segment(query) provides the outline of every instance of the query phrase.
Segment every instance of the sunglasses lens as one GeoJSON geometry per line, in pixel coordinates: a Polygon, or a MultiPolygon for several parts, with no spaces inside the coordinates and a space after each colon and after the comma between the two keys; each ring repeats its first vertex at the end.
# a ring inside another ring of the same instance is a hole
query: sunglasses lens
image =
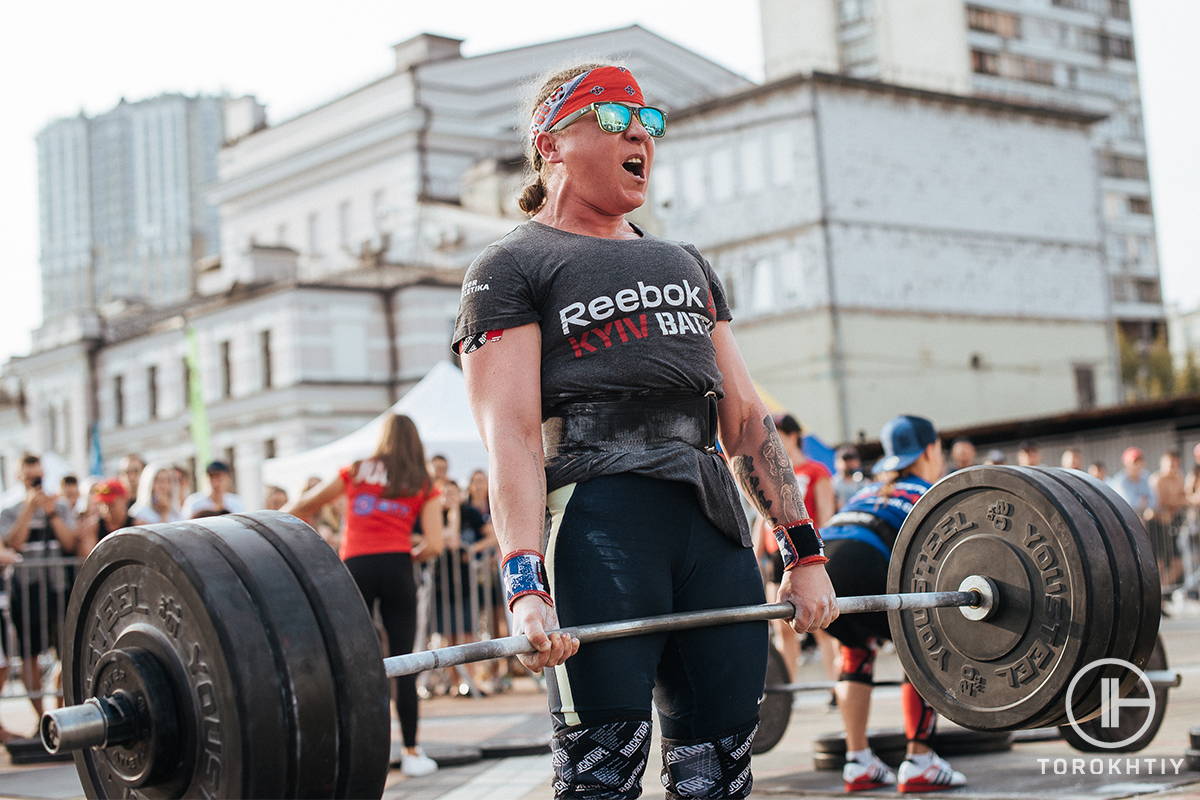
{"type": "Polygon", "coordinates": [[[629,127],[632,117],[632,108],[616,103],[603,103],[596,105],[595,111],[599,125],[605,131],[611,133],[619,133],[624,131],[629,127]]]}
{"type": "Polygon", "coordinates": [[[639,120],[649,135],[656,138],[664,135],[666,124],[665,114],[659,109],[651,107],[643,107],[638,110],[639,120]]]}

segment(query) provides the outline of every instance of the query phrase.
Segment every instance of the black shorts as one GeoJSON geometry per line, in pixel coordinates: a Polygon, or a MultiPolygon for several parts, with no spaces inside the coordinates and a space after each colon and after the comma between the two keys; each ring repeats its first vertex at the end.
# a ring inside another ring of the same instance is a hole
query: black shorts
{"type": "MultiPolygon", "coordinates": [[[[754,553],[722,533],[703,515],[693,488],[687,484],[628,474],[599,477],[552,492],[548,499],[552,524],[547,550],[547,568],[560,624],[566,626],[765,602],[754,553]]],[[[674,740],[705,740],[754,724],[763,689],[768,641],[767,622],[752,622],[659,634],[627,637],[584,645],[567,663],[548,672],[550,706],[557,729],[625,720],[649,720],[652,700],[659,716],[663,736],[674,740]]]]}
{"type": "Polygon", "coordinates": [[[60,618],[65,608],[63,594],[46,581],[35,581],[29,582],[13,580],[10,592],[10,611],[17,637],[17,651],[23,660],[59,647],[60,618]]]}
{"type": "MultiPolygon", "coordinates": [[[[885,594],[889,562],[878,549],[861,541],[846,539],[833,539],[825,541],[825,555],[830,559],[825,568],[838,597],[885,594]]],[[[857,648],[869,648],[875,640],[890,640],[890,631],[885,611],[842,615],[828,627],[827,631],[844,645],[857,648]]]]}

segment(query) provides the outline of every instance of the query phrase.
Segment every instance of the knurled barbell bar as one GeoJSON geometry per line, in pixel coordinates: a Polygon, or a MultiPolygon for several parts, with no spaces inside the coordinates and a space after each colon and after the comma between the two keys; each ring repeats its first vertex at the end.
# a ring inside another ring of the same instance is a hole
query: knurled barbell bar
{"type": "MultiPolygon", "coordinates": [[[[68,605],[64,646],[66,707],[46,714],[41,731],[49,749],[72,751],[87,796],[370,797],[383,793],[390,746],[387,677],[533,651],[520,635],[381,660],[375,629],[349,574],[331,550],[304,522],[274,511],[132,528],[104,539],[81,568],[68,605]]],[[[1132,511],[1105,486],[1064,470],[985,467],[960,471],[938,483],[915,507],[896,539],[886,595],[838,599],[842,614],[886,610],[904,672],[940,714],[965,727],[995,731],[1058,724],[1066,718],[1066,688],[1076,671],[1095,658],[1117,657],[1143,667],[1158,628],[1157,572],[1146,534],[1132,511]]],[[[610,638],[792,616],[790,604],[766,604],[566,628],[584,643],[610,638]]],[[[1100,710],[1100,678],[1116,672],[1094,670],[1069,700],[1075,717],[1085,720],[1100,710]]],[[[787,724],[776,719],[776,738],[787,724]]]]}

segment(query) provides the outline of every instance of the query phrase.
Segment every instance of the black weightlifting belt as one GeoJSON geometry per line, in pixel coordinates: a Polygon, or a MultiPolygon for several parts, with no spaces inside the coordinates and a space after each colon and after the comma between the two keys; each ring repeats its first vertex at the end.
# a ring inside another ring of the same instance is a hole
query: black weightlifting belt
{"type": "Polygon", "coordinates": [[[673,444],[682,443],[708,453],[716,453],[717,427],[717,396],[711,392],[703,396],[668,394],[613,396],[597,400],[575,401],[556,405],[542,424],[543,447],[547,459],[562,455],[604,452],[637,452],[673,444]]]}

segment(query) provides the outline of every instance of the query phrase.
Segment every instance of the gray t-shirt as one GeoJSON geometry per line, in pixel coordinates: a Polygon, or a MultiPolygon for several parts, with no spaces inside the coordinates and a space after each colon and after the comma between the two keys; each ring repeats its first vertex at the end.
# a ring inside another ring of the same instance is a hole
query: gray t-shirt
{"type": "MultiPolygon", "coordinates": [[[[35,508],[30,518],[28,536],[20,551],[24,562],[14,571],[14,581],[30,584],[48,580],[53,591],[65,591],[65,572],[62,564],[51,567],[38,566],[37,561],[49,559],[61,559],[64,555],[57,537],[42,508],[35,508]]],[[[23,511],[25,500],[22,499],[0,510],[0,539],[7,546],[11,531],[23,511]]],[[[67,502],[59,497],[55,503],[55,513],[62,520],[72,520],[72,512],[67,502]]]]}
{"type": "MultiPolygon", "coordinates": [[[[570,233],[530,220],[484,250],[467,271],[453,341],[455,349],[467,353],[482,345],[489,333],[536,322],[541,330],[541,381],[543,421],[562,403],[601,401],[623,396],[722,394],[711,332],[717,321],[731,319],[724,291],[712,268],[693,246],[644,234],[639,239],[607,239],[570,233]]],[[[678,441],[647,449],[607,450],[546,459],[548,490],[603,475],[629,472],[693,484],[705,515],[730,537],[750,547],[749,531],[738,504],[737,488],[723,458],[678,441]]]]}

